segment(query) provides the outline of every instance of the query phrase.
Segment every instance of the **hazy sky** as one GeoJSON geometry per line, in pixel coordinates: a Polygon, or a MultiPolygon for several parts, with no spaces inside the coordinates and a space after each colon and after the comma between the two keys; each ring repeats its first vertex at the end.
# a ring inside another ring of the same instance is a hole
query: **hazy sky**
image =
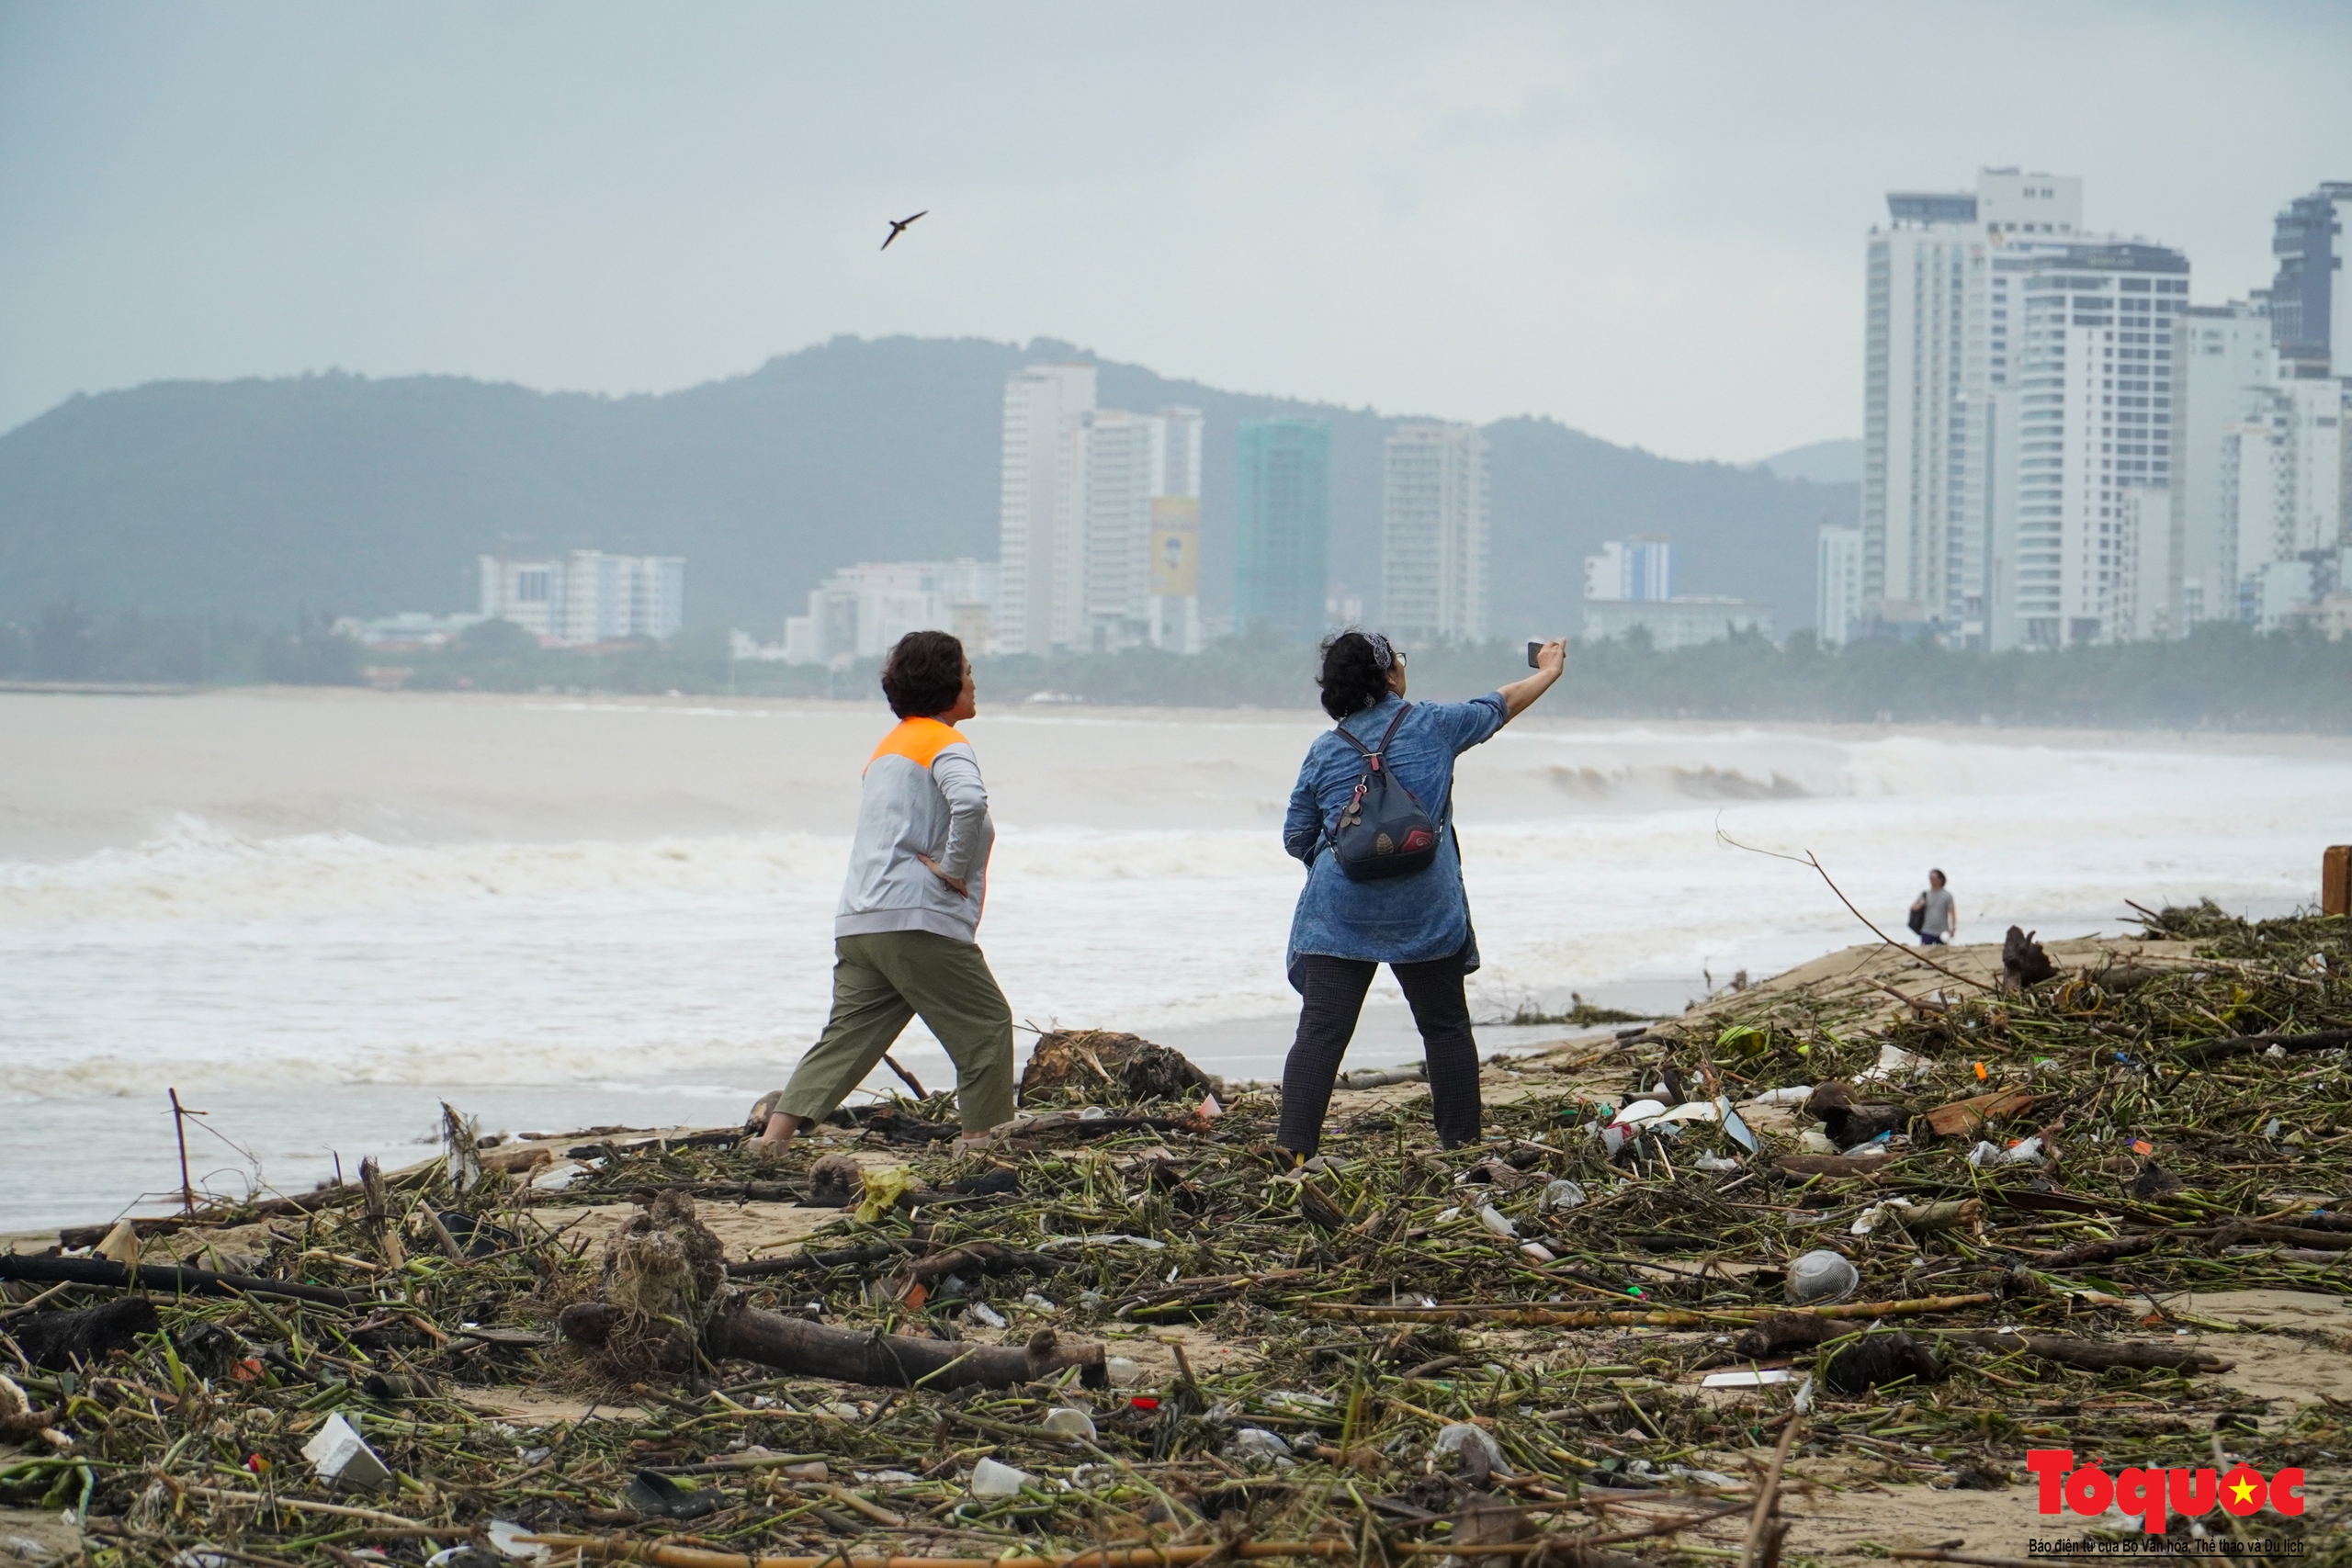
{"type": "Polygon", "coordinates": [[[83,389],[337,367],[379,376],[447,371],[555,389],[659,391],[731,374],[839,333],[1052,337],[1222,386],[1476,420],[1530,412],[1670,455],[1742,459],[1860,430],[1862,240],[1890,187],[1964,188],[1985,163],[2082,175],[2090,225],[2186,247],[2200,301],[2267,283],[2272,213],[2324,178],[2352,179],[2352,6],[2341,5],[62,5],[0,0],[0,429],[83,389]],[[885,218],[932,213],[883,255],[885,218]]]}

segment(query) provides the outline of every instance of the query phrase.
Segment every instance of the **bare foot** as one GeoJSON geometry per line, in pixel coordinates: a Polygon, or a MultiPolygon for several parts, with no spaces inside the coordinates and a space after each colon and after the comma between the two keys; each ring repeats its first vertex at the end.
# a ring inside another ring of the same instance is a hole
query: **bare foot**
{"type": "Polygon", "coordinates": [[[744,1146],[763,1163],[773,1163],[784,1155],[802,1123],[800,1118],[780,1111],[770,1111],[763,1130],[745,1142],[744,1146]]]}

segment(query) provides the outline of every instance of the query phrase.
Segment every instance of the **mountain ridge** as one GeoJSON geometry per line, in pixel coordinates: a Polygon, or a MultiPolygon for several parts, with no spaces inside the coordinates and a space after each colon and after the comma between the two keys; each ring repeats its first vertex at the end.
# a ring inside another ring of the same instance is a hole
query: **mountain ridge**
{"type": "MultiPolygon", "coordinates": [[[[1238,420],[1287,414],[1323,418],[1332,429],[1331,585],[1377,613],[1380,440],[1406,417],[1173,379],[1057,341],[844,336],[771,358],[752,371],[664,393],[552,392],[449,375],[373,378],[338,371],[221,381],[177,380],[73,398],[0,437],[0,615],[22,618],[59,601],[96,608],[244,615],[276,622],[300,612],[366,614],[470,609],[479,553],[587,548],[685,555],[689,626],[739,626],[771,637],[819,580],[851,560],[995,555],[1001,385],[1007,373],[1043,357],[1096,363],[1103,405],[1141,409],[1189,403],[1207,415],[1204,483],[1204,597],[1212,612],[1231,601],[1234,431],[1238,420]]],[[[1749,466],[1676,461],[1608,443],[1541,417],[1491,423],[1492,619],[1497,635],[1575,628],[1584,557],[1605,536],[1663,532],[1678,541],[1679,587],[1774,601],[1782,631],[1812,620],[1812,531],[1825,514],[1851,523],[1856,487],[1780,479],[1749,466]]]]}

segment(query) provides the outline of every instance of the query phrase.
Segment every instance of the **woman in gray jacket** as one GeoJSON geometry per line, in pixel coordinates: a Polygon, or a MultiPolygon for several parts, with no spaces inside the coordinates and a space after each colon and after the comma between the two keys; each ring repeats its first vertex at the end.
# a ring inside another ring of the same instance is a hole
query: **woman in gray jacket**
{"type": "Polygon", "coordinates": [[[976,685],[960,640],[942,631],[918,631],[902,637],[889,653],[879,679],[899,723],[878,745],[864,773],[858,822],[836,921],[836,961],[831,1017],[821,1037],[800,1060],[786,1088],[753,1107],[754,1151],[779,1153],[802,1126],[828,1116],[873,1070],[912,1017],[921,1016],[955,1062],[963,1139],[973,1142],[1013,1117],[1012,1028],[1010,1008],[976,942],[993,834],[984,786],[972,747],[954,726],[976,715],[976,685]]]}

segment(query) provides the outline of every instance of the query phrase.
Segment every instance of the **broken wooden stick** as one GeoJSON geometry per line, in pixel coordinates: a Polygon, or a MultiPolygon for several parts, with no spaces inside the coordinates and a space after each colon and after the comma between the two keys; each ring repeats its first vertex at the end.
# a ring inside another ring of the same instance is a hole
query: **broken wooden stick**
{"type": "Polygon", "coordinates": [[[0,1280],[46,1283],[63,1282],[99,1287],[150,1289],[164,1292],[213,1295],[270,1295],[335,1306],[374,1304],[379,1299],[369,1292],[213,1271],[183,1266],[141,1264],[134,1270],[107,1259],[0,1255],[0,1280]]]}
{"type": "Polygon", "coordinates": [[[2187,1048],[2173,1058],[2180,1066],[2196,1066],[2242,1055],[2265,1054],[2275,1045],[2289,1054],[2352,1047],[2352,1029],[2327,1029],[2299,1034],[2268,1032],[2207,1043],[2187,1048]]]}
{"type": "MultiPolygon", "coordinates": [[[[1634,1325],[1692,1327],[1725,1324],[1752,1324],[1771,1314],[1773,1309],[1736,1308],[1700,1311],[1664,1309],[1643,1311],[1574,1311],[1524,1305],[1472,1303],[1422,1307],[1386,1306],[1311,1302],[1304,1304],[1309,1314],[1362,1322],[1417,1322],[1466,1325],[1476,1322],[1531,1326],[1591,1327],[1634,1325]]],[[[1989,1304],[1998,1299],[1989,1292],[1779,1310],[1835,1319],[1916,1315],[1989,1304]]]]}

